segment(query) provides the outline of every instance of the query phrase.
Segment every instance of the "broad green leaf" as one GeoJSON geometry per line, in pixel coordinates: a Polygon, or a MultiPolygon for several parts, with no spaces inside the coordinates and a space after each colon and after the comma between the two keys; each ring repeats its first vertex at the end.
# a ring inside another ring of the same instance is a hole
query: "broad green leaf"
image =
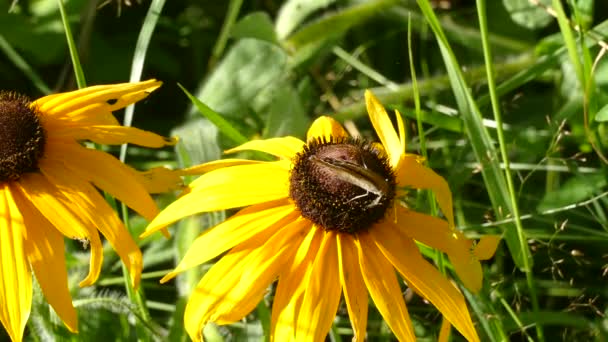
{"type": "Polygon", "coordinates": [[[285,38],[312,13],[329,5],[335,2],[335,0],[287,0],[281,7],[277,15],[277,19],[275,25],[277,35],[281,39],[285,38]]]}
{"type": "Polygon", "coordinates": [[[265,126],[264,137],[273,137],[290,135],[300,137],[304,137],[307,129],[310,123],[310,119],[305,110],[295,89],[289,84],[281,84],[272,90],[273,93],[266,111],[268,113],[265,126]]]}
{"type": "Polygon", "coordinates": [[[231,32],[232,37],[237,38],[252,38],[269,42],[278,45],[278,40],[271,20],[268,14],[264,12],[255,12],[250,14],[249,14],[236,23],[231,32]]]}
{"type": "Polygon", "coordinates": [[[602,122],[608,121],[608,105],[604,105],[596,114],[595,117],[595,121],[602,122]]]}
{"type": "Polygon", "coordinates": [[[591,197],[607,185],[606,174],[581,174],[568,179],[558,190],[546,193],[544,197],[536,209],[541,212],[562,207],[586,200],[591,197]]]}
{"type": "MultiPolygon", "coordinates": [[[[502,0],[505,7],[510,14],[513,21],[522,26],[531,29],[539,29],[547,26],[552,22],[553,18],[543,7],[534,4],[528,0],[502,0]]],[[[546,7],[550,7],[551,3],[551,0],[539,0],[540,3],[546,7]]]]}
{"type": "Polygon", "coordinates": [[[241,39],[233,46],[195,96],[215,111],[230,118],[241,119],[250,108],[252,102],[264,88],[281,78],[285,72],[287,56],[283,50],[273,44],[255,39],[241,39]]]}

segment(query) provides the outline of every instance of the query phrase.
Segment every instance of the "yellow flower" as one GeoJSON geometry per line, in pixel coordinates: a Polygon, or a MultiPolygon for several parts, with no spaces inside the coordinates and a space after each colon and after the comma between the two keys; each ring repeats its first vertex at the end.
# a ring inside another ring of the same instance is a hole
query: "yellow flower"
{"type": "Polygon", "coordinates": [[[31,307],[32,295],[32,269],[46,298],[70,331],[77,332],[77,316],[69,294],[63,237],[87,241],[91,248],[90,271],[80,286],[91,285],[98,279],[102,264],[103,250],[98,231],[108,240],[129,270],[133,285],[138,287],[142,266],[142,254],[116,214],[95,187],[111,194],[150,221],[158,211],[145,186],[162,189],[166,184],[160,183],[154,173],[139,174],[109,154],[82,146],[79,142],[86,140],[102,144],[115,144],[130,143],[150,147],[159,147],[174,143],[152,133],[133,128],[121,126],[113,116],[112,112],[142,99],[160,86],[161,82],[150,80],[142,83],[95,86],[75,91],[46,96],[32,102],[24,96],[0,91],[0,221],[0,320],[13,341],[21,341],[31,307]]]}
{"type": "Polygon", "coordinates": [[[199,236],[175,270],[160,280],[166,282],[180,272],[208,261],[229,250],[205,275],[193,291],[185,311],[185,328],[193,340],[201,341],[201,330],[207,322],[226,324],[240,320],[262,300],[269,284],[278,279],[272,310],[271,341],[323,341],[331,326],[343,291],[356,340],[363,342],[366,330],[369,294],[388,325],[400,341],[413,341],[415,336],[395,270],[403,277],[409,287],[433,304],[460,333],[470,341],[479,341],[463,296],[459,290],[421,255],[415,241],[431,246],[447,253],[462,282],[473,291],[481,289],[482,273],[478,259],[490,257],[493,251],[474,249],[473,243],[453,228],[451,193],[445,180],[421,164],[419,156],[405,153],[405,139],[403,123],[397,112],[398,134],[394,128],[384,108],[369,91],[365,93],[368,112],[382,145],[350,138],[340,124],[328,117],[318,118],[309,129],[307,143],[293,137],[251,141],[226,152],[249,150],[266,152],[279,158],[275,162],[229,159],[199,165],[183,171],[183,175],[204,174],[190,184],[188,192],[161,212],[150,224],[143,236],[148,235],[184,217],[192,214],[247,206],[229,219],[199,236]],[[433,189],[447,221],[407,209],[399,199],[411,188],[433,189]]]}

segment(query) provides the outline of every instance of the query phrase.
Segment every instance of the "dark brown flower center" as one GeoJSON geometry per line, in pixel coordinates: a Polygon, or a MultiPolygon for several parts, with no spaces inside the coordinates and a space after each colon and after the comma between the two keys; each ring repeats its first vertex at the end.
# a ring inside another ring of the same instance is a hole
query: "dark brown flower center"
{"type": "Polygon", "coordinates": [[[27,97],[13,93],[0,91],[0,183],[18,180],[22,174],[38,170],[38,162],[43,153],[45,144],[45,134],[38,114],[27,97]]]}
{"type": "Polygon", "coordinates": [[[317,140],[310,143],[295,158],[290,177],[290,197],[294,200],[302,215],[324,229],[352,233],[367,229],[384,217],[394,198],[396,184],[394,175],[384,152],[363,141],[346,138],[327,140],[317,140]]]}

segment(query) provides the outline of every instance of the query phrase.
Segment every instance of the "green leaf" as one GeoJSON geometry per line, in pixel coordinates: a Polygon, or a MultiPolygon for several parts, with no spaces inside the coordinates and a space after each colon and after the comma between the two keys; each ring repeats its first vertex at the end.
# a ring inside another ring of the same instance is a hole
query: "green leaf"
{"type": "Polygon", "coordinates": [[[271,20],[268,14],[264,12],[255,12],[246,16],[234,25],[231,33],[233,38],[252,38],[269,42],[278,45],[278,40],[271,20]]]}
{"type": "Polygon", "coordinates": [[[554,18],[544,9],[551,6],[551,0],[538,0],[544,7],[533,4],[530,0],[503,0],[503,3],[506,9],[510,14],[513,21],[522,26],[531,29],[538,29],[548,26],[554,18]]]}
{"type": "Polygon", "coordinates": [[[252,102],[263,89],[280,79],[286,70],[287,55],[283,50],[273,44],[255,39],[241,39],[236,43],[217,67],[201,89],[195,96],[215,111],[221,113],[227,117],[242,120],[245,112],[249,111],[252,102]]]}
{"type": "Polygon", "coordinates": [[[273,137],[290,135],[300,137],[304,137],[307,129],[310,123],[310,119],[305,110],[295,89],[289,84],[281,84],[274,89],[272,98],[270,100],[270,104],[267,109],[268,114],[265,126],[264,137],[273,137]]]}
{"type": "Polygon", "coordinates": [[[567,180],[558,190],[546,193],[544,197],[536,209],[541,212],[562,207],[586,200],[591,197],[607,185],[606,175],[602,174],[585,174],[583,175],[578,175],[567,180]]]}
{"type": "Polygon", "coordinates": [[[312,13],[329,5],[335,2],[335,0],[289,0],[282,5],[277,15],[277,19],[275,25],[277,34],[280,39],[284,39],[287,36],[312,13]]]}
{"type": "Polygon", "coordinates": [[[608,105],[604,105],[596,114],[595,119],[595,121],[602,122],[608,121],[608,105]]]}

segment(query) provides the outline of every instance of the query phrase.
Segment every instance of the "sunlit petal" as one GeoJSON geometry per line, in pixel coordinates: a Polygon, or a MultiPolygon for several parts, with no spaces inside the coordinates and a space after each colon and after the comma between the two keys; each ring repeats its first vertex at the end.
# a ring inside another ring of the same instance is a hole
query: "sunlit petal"
{"type": "Polygon", "coordinates": [[[270,337],[271,341],[294,341],[296,324],[306,289],[304,285],[308,283],[308,279],[312,271],[312,265],[324,235],[321,229],[312,228],[308,233],[298,248],[289,266],[280,273],[276,291],[273,301],[271,321],[271,330],[270,337]]]}
{"type": "Polygon", "coordinates": [[[310,142],[316,139],[324,139],[329,142],[332,138],[344,138],[349,136],[348,134],[341,124],[332,118],[327,116],[321,116],[314,121],[311,126],[308,130],[307,135],[307,141],[310,142]]]}
{"type": "Polygon", "coordinates": [[[103,253],[101,241],[95,227],[95,223],[87,219],[89,215],[81,208],[81,203],[72,201],[67,198],[64,193],[46,179],[43,175],[36,173],[29,173],[22,176],[20,180],[11,187],[15,190],[14,197],[18,203],[28,201],[56,228],[64,235],[69,238],[87,241],[90,246],[91,254],[89,273],[85,279],[80,282],[80,286],[87,286],[92,284],[98,279],[101,269],[103,258],[103,253]]]}
{"type": "Polygon", "coordinates": [[[393,267],[377,247],[374,239],[370,233],[363,233],[358,235],[359,239],[354,239],[363,278],[371,296],[378,310],[382,315],[388,325],[396,336],[399,341],[415,341],[415,336],[409,314],[407,311],[398,281],[393,267]]]}
{"type": "Polygon", "coordinates": [[[67,125],[50,132],[53,137],[68,137],[77,141],[86,140],[101,144],[115,145],[128,143],[146,147],[157,148],[170,145],[177,143],[177,139],[166,138],[159,135],[132,127],[109,125],[100,125],[81,124],[77,125],[67,125]]]}
{"type": "Polygon", "coordinates": [[[41,161],[40,168],[44,171],[56,167],[56,163],[48,167],[45,160],[63,163],[63,168],[69,169],[80,178],[91,182],[101,189],[109,193],[150,221],[158,212],[156,205],[145,188],[138,180],[130,168],[111,155],[101,151],[86,148],[74,143],[70,144],[62,144],[56,143],[46,153],[46,158],[41,161]]]}
{"type": "Polygon", "coordinates": [[[67,116],[76,117],[80,115],[85,115],[90,111],[102,111],[111,112],[143,99],[150,93],[161,86],[162,82],[154,80],[149,80],[144,82],[134,83],[126,83],[109,85],[93,86],[70,92],[55,95],[48,99],[42,98],[34,102],[43,114],[55,116],[67,116]]]}
{"type": "Polygon", "coordinates": [[[242,165],[212,171],[201,176],[191,184],[193,191],[183,196],[165,208],[149,225],[140,237],[145,237],[160,229],[165,227],[182,218],[198,213],[235,208],[286,198],[289,192],[289,185],[287,179],[288,170],[276,163],[263,163],[265,164],[242,165]]]}
{"type": "Polygon", "coordinates": [[[267,234],[273,232],[294,221],[299,217],[299,213],[295,212],[293,206],[284,200],[269,202],[248,207],[242,210],[224,222],[208,230],[194,240],[186,253],[176,268],[160,280],[163,283],[171,279],[179,273],[206,262],[237,245],[261,233],[267,234]]]}
{"type": "Polygon", "coordinates": [[[327,231],[323,235],[320,247],[312,266],[312,270],[306,285],[306,289],[297,320],[296,331],[296,341],[322,341],[328,333],[337,311],[340,298],[341,290],[338,268],[337,235],[335,232],[327,231]]]}
{"type": "Polygon", "coordinates": [[[345,234],[338,234],[338,249],[340,272],[340,279],[349,316],[353,329],[354,341],[364,341],[367,327],[368,303],[368,295],[364,280],[361,271],[354,239],[351,235],[345,234]]]}
{"type": "Polygon", "coordinates": [[[405,152],[402,148],[402,143],[384,107],[372,93],[368,90],[365,90],[365,96],[366,104],[368,113],[373,126],[389,157],[390,163],[394,168],[398,165],[400,156],[405,152]]]}
{"type": "Polygon", "coordinates": [[[473,292],[478,292],[481,288],[483,275],[481,265],[473,253],[473,242],[465,237],[460,231],[451,229],[446,221],[438,218],[412,211],[399,206],[397,208],[397,220],[396,224],[388,220],[382,224],[390,225],[395,231],[402,232],[411,238],[437,249],[448,254],[457,274],[466,287],[473,292]]]}
{"type": "Polygon", "coordinates": [[[237,147],[225,151],[225,153],[233,153],[248,150],[253,150],[267,153],[285,159],[291,159],[300,151],[301,151],[305,143],[301,140],[297,138],[289,136],[285,136],[287,137],[273,138],[261,140],[251,140],[237,147]]]}
{"type": "Polygon", "coordinates": [[[416,245],[412,239],[405,239],[389,225],[380,223],[376,225],[370,234],[380,250],[405,279],[409,287],[433,304],[450,322],[462,335],[470,341],[480,341],[474,327],[464,298],[454,285],[433,266],[423,259],[416,245]]]}
{"type": "Polygon", "coordinates": [[[24,249],[24,237],[25,223],[21,213],[14,202],[9,184],[0,185],[0,228],[0,320],[13,341],[21,341],[30,312],[32,300],[32,280],[24,249]]]}
{"type": "Polygon", "coordinates": [[[184,176],[189,175],[200,175],[214,170],[223,168],[228,167],[240,165],[255,164],[263,163],[265,162],[255,160],[241,159],[222,159],[193,166],[183,169],[174,171],[177,173],[184,176]]]}
{"type": "Polygon", "coordinates": [[[433,191],[436,197],[438,203],[443,213],[447,219],[450,227],[454,227],[454,223],[452,199],[452,193],[446,180],[431,169],[419,163],[417,155],[403,155],[399,163],[399,167],[396,171],[396,178],[398,186],[403,187],[411,187],[421,189],[429,189],[433,191]]]}
{"type": "Polygon", "coordinates": [[[190,297],[185,310],[184,320],[187,332],[194,341],[200,341],[201,330],[208,321],[219,320],[226,321],[230,318],[234,318],[232,311],[237,310],[251,310],[259,301],[263,295],[263,291],[277,275],[281,267],[295,251],[287,241],[294,238],[297,244],[302,240],[311,224],[305,220],[300,220],[288,225],[265,241],[258,239],[252,239],[236,247],[226,255],[205,274],[190,297]],[[266,256],[272,260],[261,260],[260,255],[266,256]]]}
{"type": "Polygon", "coordinates": [[[68,285],[68,277],[64,252],[64,236],[34,208],[26,201],[21,201],[18,209],[23,212],[24,220],[26,225],[25,248],[28,260],[34,272],[46,299],[71,332],[78,332],[77,314],[73,305],[68,285]]]}

